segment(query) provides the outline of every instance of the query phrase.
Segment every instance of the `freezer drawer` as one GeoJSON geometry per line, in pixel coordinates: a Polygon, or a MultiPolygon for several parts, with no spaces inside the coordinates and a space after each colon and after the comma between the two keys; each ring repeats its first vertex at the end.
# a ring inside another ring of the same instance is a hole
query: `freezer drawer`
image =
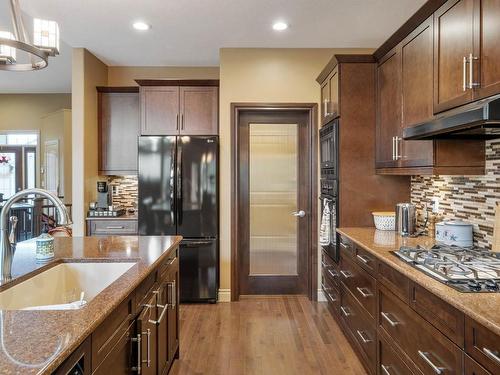
{"type": "Polygon", "coordinates": [[[180,259],[180,302],[216,302],[218,290],[218,239],[197,239],[195,240],[184,240],[181,242],[179,255],[180,259]]]}

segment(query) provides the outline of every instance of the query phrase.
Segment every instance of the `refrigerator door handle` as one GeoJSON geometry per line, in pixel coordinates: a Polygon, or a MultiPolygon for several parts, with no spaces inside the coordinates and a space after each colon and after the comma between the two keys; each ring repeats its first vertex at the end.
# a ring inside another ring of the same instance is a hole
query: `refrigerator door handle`
{"type": "Polygon", "coordinates": [[[183,188],[182,183],[182,141],[179,137],[178,145],[177,166],[177,202],[178,226],[182,225],[183,217],[183,211],[182,198],[183,200],[182,192],[183,188]]]}
{"type": "Polygon", "coordinates": [[[191,241],[187,240],[189,241],[182,241],[181,244],[182,246],[189,247],[196,247],[200,246],[211,245],[214,241],[215,240],[199,241],[191,241]]]}

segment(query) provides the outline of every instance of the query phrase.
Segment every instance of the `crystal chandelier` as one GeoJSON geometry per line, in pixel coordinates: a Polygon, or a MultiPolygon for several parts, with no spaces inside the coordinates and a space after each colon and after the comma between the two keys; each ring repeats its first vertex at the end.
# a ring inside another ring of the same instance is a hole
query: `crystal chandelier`
{"type": "Polygon", "coordinates": [[[17,71],[26,71],[39,70],[47,67],[49,56],[55,56],[59,54],[59,28],[57,22],[34,18],[33,22],[33,42],[32,44],[24,25],[19,4],[19,0],[10,0],[12,22],[14,33],[0,30],[0,70],[17,71]],[[16,52],[22,51],[28,54],[30,58],[28,62],[18,62],[16,59],[16,52]]]}

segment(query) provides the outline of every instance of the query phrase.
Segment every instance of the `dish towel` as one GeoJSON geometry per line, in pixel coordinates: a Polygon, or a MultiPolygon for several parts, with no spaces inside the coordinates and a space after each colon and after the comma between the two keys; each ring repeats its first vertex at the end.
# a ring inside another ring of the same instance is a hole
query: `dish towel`
{"type": "Polygon", "coordinates": [[[326,246],[330,244],[331,242],[331,213],[327,199],[324,199],[323,209],[321,222],[320,229],[320,245],[326,246]]]}

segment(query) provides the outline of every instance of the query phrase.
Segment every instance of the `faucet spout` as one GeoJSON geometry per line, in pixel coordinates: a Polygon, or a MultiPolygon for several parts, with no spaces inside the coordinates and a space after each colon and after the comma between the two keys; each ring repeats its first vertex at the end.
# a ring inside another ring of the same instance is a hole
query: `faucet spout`
{"type": "Polygon", "coordinates": [[[25,198],[31,195],[39,195],[49,200],[55,207],[57,211],[58,223],[63,226],[69,226],[72,222],[69,213],[64,204],[56,195],[46,190],[37,188],[21,190],[9,198],[5,203],[0,213],[0,266],[1,276],[0,281],[3,282],[10,280],[12,277],[12,264],[14,256],[15,246],[12,246],[8,231],[9,219],[9,213],[14,203],[23,198],[25,198]]]}

